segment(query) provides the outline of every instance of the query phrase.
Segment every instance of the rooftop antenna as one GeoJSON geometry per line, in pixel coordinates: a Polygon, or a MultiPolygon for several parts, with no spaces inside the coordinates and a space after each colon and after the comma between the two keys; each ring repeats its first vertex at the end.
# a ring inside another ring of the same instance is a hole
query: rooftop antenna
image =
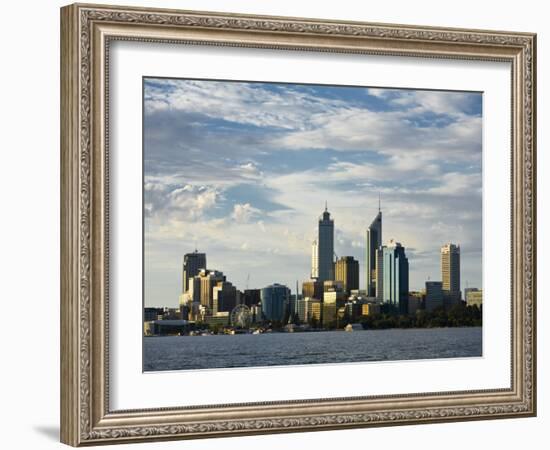
{"type": "Polygon", "coordinates": [[[381,199],[380,190],[379,193],[379,212],[381,212],[381,199]]]}
{"type": "Polygon", "coordinates": [[[325,212],[327,212],[328,208],[328,203],[326,199],[325,201],[325,212]]]}

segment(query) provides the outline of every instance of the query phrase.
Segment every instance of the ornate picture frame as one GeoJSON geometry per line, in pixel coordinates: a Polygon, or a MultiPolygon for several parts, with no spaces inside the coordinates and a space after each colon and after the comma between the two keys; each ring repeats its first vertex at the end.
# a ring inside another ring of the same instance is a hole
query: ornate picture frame
{"type": "Polygon", "coordinates": [[[307,431],[361,427],[534,416],[536,411],[536,35],[529,33],[441,28],[218,13],[75,4],[61,8],[61,441],[73,446],[159,440],[307,431]],[[116,411],[109,407],[109,170],[108,69],[110,44],[117,40],[258,48],[484,61],[503,61],[511,64],[512,131],[511,216],[512,273],[511,326],[511,387],[504,389],[304,400],[116,411]]]}

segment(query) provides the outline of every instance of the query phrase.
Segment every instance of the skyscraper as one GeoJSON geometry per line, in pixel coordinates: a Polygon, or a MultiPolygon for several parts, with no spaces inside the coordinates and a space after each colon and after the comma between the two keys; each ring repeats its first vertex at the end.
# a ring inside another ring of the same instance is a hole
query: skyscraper
{"type": "Polygon", "coordinates": [[[318,253],[318,280],[321,281],[334,280],[334,267],[333,263],[334,247],[334,222],[331,218],[326,205],[325,206],[325,210],[319,220],[318,225],[318,239],[317,243],[318,253]]]}
{"type": "Polygon", "coordinates": [[[376,266],[375,270],[376,278],[375,295],[378,301],[382,301],[383,297],[383,253],[385,246],[380,246],[376,251],[376,266]]]}
{"type": "Polygon", "coordinates": [[[220,312],[229,312],[233,310],[237,304],[237,292],[236,287],[232,285],[232,283],[225,281],[220,281],[213,287],[212,304],[212,311],[214,314],[220,312]]]}
{"type": "Polygon", "coordinates": [[[355,290],[359,289],[359,262],[351,256],[344,256],[336,260],[335,267],[335,281],[341,281],[343,284],[343,289],[348,296],[351,290],[355,290]]]}
{"type": "Polygon", "coordinates": [[[441,247],[441,260],[442,282],[442,287],[447,306],[457,303],[461,300],[460,281],[460,246],[450,243],[448,243],[441,247]]]}
{"type": "Polygon", "coordinates": [[[189,253],[184,255],[183,271],[183,279],[182,292],[184,293],[189,290],[190,279],[199,274],[200,269],[206,269],[206,253],[198,253],[196,249],[193,253],[189,253]]]}
{"type": "Polygon", "coordinates": [[[483,291],[482,289],[474,288],[467,288],[465,293],[465,300],[468,306],[472,306],[476,305],[479,307],[481,307],[483,303],[483,291]]]}
{"type": "Polygon", "coordinates": [[[383,303],[387,305],[390,311],[402,314],[407,314],[408,308],[409,274],[409,266],[404,247],[399,243],[392,240],[383,249],[383,303]]]}
{"type": "Polygon", "coordinates": [[[377,278],[376,273],[377,251],[382,244],[382,213],[381,213],[380,204],[378,213],[371,224],[367,229],[366,234],[366,257],[365,261],[366,291],[367,296],[372,297],[376,297],[376,290],[377,278]]]}
{"type": "Polygon", "coordinates": [[[202,269],[199,274],[200,280],[200,302],[204,307],[208,308],[210,313],[218,311],[214,311],[213,292],[214,287],[220,282],[226,281],[226,277],[221,272],[213,270],[208,271],[204,269],[202,269]]]}
{"type": "Polygon", "coordinates": [[[315,279],[314,280],[318,279],[319,275],[319,260],[318,247],[317,240],[312,241],[312,250],[311,271],[311,279],[315,279]]]}

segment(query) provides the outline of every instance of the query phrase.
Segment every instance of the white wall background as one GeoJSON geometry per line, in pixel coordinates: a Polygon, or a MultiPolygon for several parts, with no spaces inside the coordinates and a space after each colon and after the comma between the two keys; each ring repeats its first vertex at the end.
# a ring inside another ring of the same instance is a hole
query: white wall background
{"type": "MultiPolygon", "coordinates": [[[[2,303],[0,395],[3,448],[58,449],[59,385],[59,8],[63,1],[10,2],[2,8],[1,44],[2,68],[0,72],[0,176],[2,219],[0,223],[0,298],[2,303]]],[[[132,5],[368,21],[527,31],[538,33],[539,208],[538,220],[539,238],[539,280],[544,280],[549,265],[540,256],[550,251],[548,234],[543,231],[549,228],[548,207],[543,204],[544,192],[550,190],[550,182],[541,175],[549,164],[547,134],[544,126],[550,119],[548,87],[544,80],[550,79],[550,64],[547,57],[550,50],[550,32],[543,30],[550,16],[544,8],[545,1],[525,0],[521,2],[465,0],[460,2],[414,1],[361,2],[350,0],[326,2],[291,1],[215,0],[146,1],[132,0],[132,5]]],[[[549,333],[543,322],[550,309],[545,301],[543,290],[539,288],[539,416],[535,418],[339,431],[149,444],[141,444],[140,449],[167,448],[208,449],[217,446],[244,449],[299,448],[367,447],[440,449],[444,447],[448,450],[487,446],[503,449],[528,448],[546,448],[544,438],[550,425],[547,345],[549,341],[549,333]]]]}

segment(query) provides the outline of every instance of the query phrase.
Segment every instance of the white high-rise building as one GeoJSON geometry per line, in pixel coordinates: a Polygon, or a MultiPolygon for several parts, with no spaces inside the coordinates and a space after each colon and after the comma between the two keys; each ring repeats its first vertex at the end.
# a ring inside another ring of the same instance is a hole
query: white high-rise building
{"type": "Polygon", "coordinates": [[[450,305],[457,303],[461,300],[460,279],[460,246],[450,243],[448,243],[441,247],[441,260],[442,282],[442,287],[444,296],[449,304],[450,305]]]}
{"type": "Polygon", "coordinates": [[[318,279],[319,275],[319,266],[318,251],[318,247],[317,240],[314,240],[312,244],[312,250],[311,271],[311,279],[318,279]]]}

